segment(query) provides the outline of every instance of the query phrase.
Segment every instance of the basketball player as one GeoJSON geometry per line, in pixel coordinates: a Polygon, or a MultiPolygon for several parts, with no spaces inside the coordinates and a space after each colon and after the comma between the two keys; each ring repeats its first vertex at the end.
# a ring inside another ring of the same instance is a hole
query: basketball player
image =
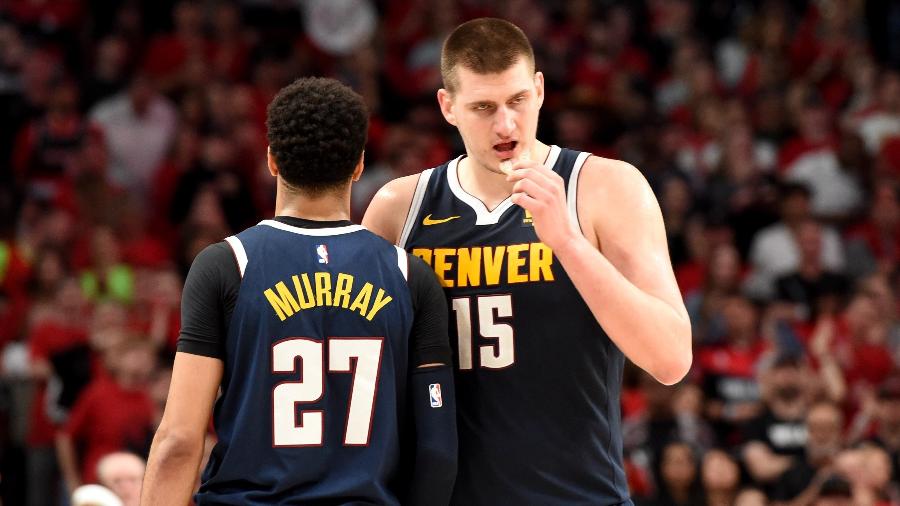
{"type": "Polygon", "coordinates": [[[202,251],[193,264],[184,287],[181,332],[166,409],[152,447],[142,494],[142,505],[188,504],[196,478],[203,442],[214,401],[217,439],[195,498],[196,504],[448,504],[455,474],[457,448],[446,300],[429,266],[350,221],[350,184],[361,176],[368,119],[362,98],[331,79],[300,79],[282,90],[268,107],[269,171],[277,180],[276,216],[202,251]],[[401,451],[415,432],[414,470],[411,477],[401,471],[401,451]],[[406,427],[407,412],[411,410],[414,426],[406,427]]]}
{"type": "Polygon", "coordinates": [[[451,344],[454,348],[460,445],[459,466],[453,504],[630,504],[623,468],[619,402],[622,370],[625,356],[664,384],[677,383],[692,363],[690,325],[669,260],[660,208],[643,176],[630,164],[544,144],[536,139],[538,114],[544,98],[544,78],[535,68],[531,45],[520,29],[501,19],[477,19],[458,26],[443,43],[441,66],[444,87],[436,94],[444,118],[459,130],[467,153],[438,167],[388,183],[375,195],[362,224],[428,262],[443,284],[451,306],[451,344]]]}

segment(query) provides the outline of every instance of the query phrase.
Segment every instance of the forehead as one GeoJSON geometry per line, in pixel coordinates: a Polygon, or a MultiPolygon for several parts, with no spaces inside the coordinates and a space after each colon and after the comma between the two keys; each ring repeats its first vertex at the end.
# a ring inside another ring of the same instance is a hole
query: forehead
{"type": "Polygon", "coordinates": [[[464,101],[477,100],[506,100],[509,94],[515,93],[524,89],[531,89],[534,85],[534,74],[525,60],[519,59],[515,64],[503,71],[497,73],[479,74],[460,64],[456,69],[457,87],[455,95],[462,97],[464,101]]]}

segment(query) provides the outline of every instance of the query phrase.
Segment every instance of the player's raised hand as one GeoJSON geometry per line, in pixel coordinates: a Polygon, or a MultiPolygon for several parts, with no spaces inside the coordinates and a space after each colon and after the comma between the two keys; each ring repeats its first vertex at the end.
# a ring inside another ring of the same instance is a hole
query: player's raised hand
{"type": "Polygon", "coordinates": [[[569,218],[567,207],[565,186],[561,177],[553,171],[545,167],[542,163],[530,160],[520,160],[515,163],[507,176],[507,180],[515,183],[513,188],[511,200],[531,213],[535,230],[540,240],[552,249],[557,249],[578,236],[579,232],[569,218]]]}

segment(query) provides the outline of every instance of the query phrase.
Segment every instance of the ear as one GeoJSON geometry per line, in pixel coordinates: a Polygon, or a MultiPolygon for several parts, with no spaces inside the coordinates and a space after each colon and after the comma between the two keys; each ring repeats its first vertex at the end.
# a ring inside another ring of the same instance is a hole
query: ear
{"type": "Polygon", "coordinates": [[[534,79],[534,83],[539,109],[542,105],[544,100],[544,77],[542,72],[538,71],[539,72],[535,72],[534,79]]]}
{"type": "Polygon", "coordinates": [[[453,98],[451,92],[443,88],[442,88],[437,91],[437,99],[439,103],[441,111],[446,121],[453,126],[458,126],[457,121],[452,109],[453,103],[453,98]]]}
{"type": "Polygon", "coordinates": [[[267,166],[270,173],[273,177],[277,177],[279,172],[275,159],[271,151],[270,147],[267,147],[267,166]]]}
{"type": "Polygon", "coordinates": [[[359,181],[364,170],[364,163],[365,151],[363,151],[362,155],[361,155],[357,165],[354,170],[351,179],[353,183],[359,181]]]}

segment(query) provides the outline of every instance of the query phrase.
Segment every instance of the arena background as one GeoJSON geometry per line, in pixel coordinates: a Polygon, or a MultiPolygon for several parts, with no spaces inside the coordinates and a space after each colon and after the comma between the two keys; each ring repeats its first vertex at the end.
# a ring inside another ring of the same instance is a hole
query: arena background
{"type": "MultiPolygon", "coordinates": [[[[499,16],[518,24],[531,39],[547,90],[538,136],[546,142],[626,160],[640,169],[654,187],[663,210],[673,264],[693,322],[694,363],[690,376],[674,387],[663,387],[633,367],[625,372],[623,439],[630,485],[637,504],[746,505],[793,499],[806,489],[805,505],[854,495],[854,504],[898,504],[900,433],[900,324],[897,299],[900,246],[900,2],[850,0],[577,1],[269,0],[174,2],[170,0],[6,0],[0,3],[0,215],[0,496],[5,504],[62,504],[67,485],[98,480],[96,465],[103,454],[123,450],[145,456],[164,401],[178,329],[181,283],[195,253],[273,213],[274,183],[265,169],[265,106],[280,87],[303,75],[333,76],[363,94],[372,111],[364,177],[353,191],[353,218],[359,220],[370,197],[385,181],[439,164],[463,151],[460,138],[442,119],[435,101],[442,39],[459,22],[479,16],[499,16]],[[54,445],[60,435],[78,449],[67,481],[62,478],[54,445]]],[[[132,486],[111,485],[127,500],[132,486]]]]}

